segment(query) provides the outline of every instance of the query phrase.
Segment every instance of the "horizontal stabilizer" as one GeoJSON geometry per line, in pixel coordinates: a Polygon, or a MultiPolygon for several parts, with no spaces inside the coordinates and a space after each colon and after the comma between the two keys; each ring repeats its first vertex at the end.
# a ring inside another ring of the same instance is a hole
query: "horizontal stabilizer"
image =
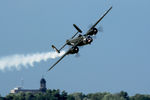
{"type": "Polygon", "coordinates": [[[53,44],[52,47],[57,53],[61,53],[60,52],[53,44]]]}
{"type": "Polygon", "coordinates": [[[78,32],[82,33],[81,29],[74,24],[73,25],[76,29],[78,32]]]}

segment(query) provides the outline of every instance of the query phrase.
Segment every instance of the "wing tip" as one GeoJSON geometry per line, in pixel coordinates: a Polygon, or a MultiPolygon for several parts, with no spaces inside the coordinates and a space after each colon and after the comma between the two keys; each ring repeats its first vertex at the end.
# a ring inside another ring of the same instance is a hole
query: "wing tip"
{"type": "Polygon", "coordinates": [[[52,67],[48,69],[47,72],[48,72],[54,67],[52,67]]]}
{"type": "Polygon", "coordinates": [[[107,11],[110,11],[113,7],[114,6],[110,6],[109,10],[107,11]]]}

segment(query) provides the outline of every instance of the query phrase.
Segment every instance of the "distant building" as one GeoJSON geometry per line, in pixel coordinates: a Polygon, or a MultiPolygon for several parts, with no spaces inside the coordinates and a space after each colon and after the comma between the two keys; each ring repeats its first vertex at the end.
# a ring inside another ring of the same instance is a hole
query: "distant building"
{"type": "Polygon", "coordinates": [[[24,93],[28,92],[33,93],[46,92],[47,88],[46,87],[46,81],[43,77],[40,81],[40,89],[24,89],[21,87],[14,88],[14,89],[9,92],[14,94],[15,93],[24,92],[24,93]]]}
{"type": "Polygon", "coordinates": [[[46,85],[46,81],[43,77],[40,81],[40,91],[45,92],[46,92],[46,88],[47,90],[46,85]]]}

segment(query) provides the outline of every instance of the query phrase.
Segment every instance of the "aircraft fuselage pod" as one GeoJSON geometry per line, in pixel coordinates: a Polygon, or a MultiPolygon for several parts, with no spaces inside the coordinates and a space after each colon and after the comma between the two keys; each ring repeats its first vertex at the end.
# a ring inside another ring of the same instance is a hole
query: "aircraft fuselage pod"
{"type": "Polygon", "coordinates": [[[72,54],[76,54],[80,51],[79,50],[78,46],[82,46],[90,44],[94,41],[93,40],[92,36],[95,36],[98,32],[98,28],[97,30],[96,26],[107,14],[112,8],[111,6],[103,15],[103,16],[99,18],[99,20],[85,33],[87,34],[82,35],[80,34],[77,36],[78,33],[82,33],[82,31],[79,27],[74,24],[73,25],[77,31],[71,38],[72,39],[66,40],[66,43],[59,49],[57,49],[53,44],[52,47],[57,53],[61,53],[59,52],[67,45],[73,46],[67,51],[66,52],[57,62],[52,65],[48,71],[50,70],[58,63],[67,55],[72,54]]]}

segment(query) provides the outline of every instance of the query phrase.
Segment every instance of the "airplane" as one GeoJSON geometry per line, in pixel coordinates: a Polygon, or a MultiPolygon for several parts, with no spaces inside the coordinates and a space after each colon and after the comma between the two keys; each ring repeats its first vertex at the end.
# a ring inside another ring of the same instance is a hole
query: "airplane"
{"type": "Polygon", "coordinates": [[[47,70],[49,71],[58,63],[67,55],[72,54],[77,54],[79,52],[79,48],[77,47],[87,45],[92,43],[93,41],[93,40],[92,36],[96,35],[98,33],[98,29],[96,28],[95,28],[98,23],[105,17],[112,8],[112,5],[103,15],[86,33],[87,34],[82,35],[80,34],[76,37],[77,34],[80,33],[82,33],[82,31],[77,25],[73,24],[73,25],[77,31],[71,38],[72,39],[66,40],[66,43],[59,49],[57,49],[53,44],[52,47],[57,53],[61,53],[59,52],[67,45],[73,46],[67,51],[66,51],[64,55],[55,63],[47,70]]]}

